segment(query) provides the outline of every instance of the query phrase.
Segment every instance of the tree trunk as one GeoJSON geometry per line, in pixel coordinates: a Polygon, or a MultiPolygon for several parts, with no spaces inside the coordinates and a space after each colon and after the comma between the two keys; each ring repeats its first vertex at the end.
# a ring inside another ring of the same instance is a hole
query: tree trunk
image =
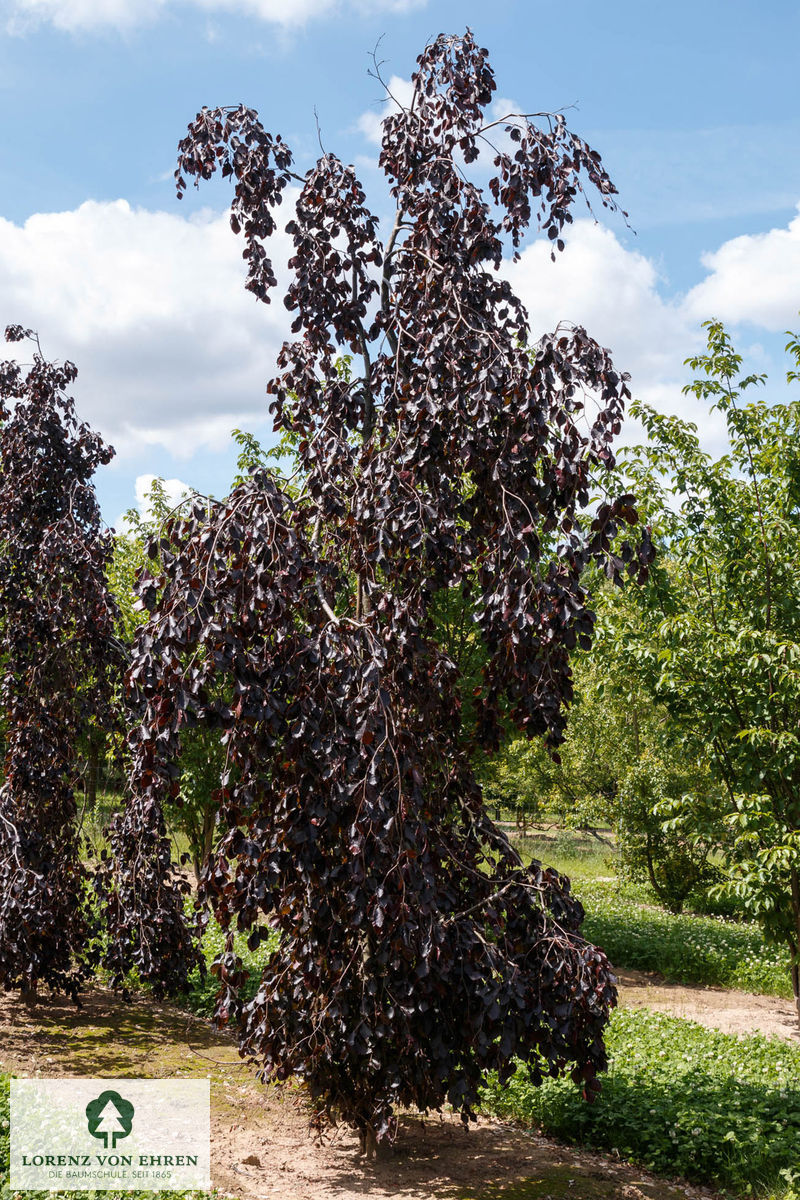
{"type": "Polygon", "coordinates": [[[793,866],[790,871],[791,887],[791,904],[794,930],[794,934],[790,941],[790,949],[792,953],[792,963],[791,972],[793,991],[797,1015],[798,1024],[800,1027],[800,878],[797,867],[793,866]]]}
{"type": "Polygon", "coordinates": [[[210,808],[203,810],[201,842],[201,855],[194,853],[193,862],[197,885],[200,886],[202,870],[212,851],[216,824],[216,810],[210,808]]]}
{"type": "Polygon", "coordinates": [[[376,1156],[378,1143],[374,1130],[370,1124],[359,1128],[360,1152],[368,1160],[373,1160],[376,1156]]]}
{"type": "Polygon", "coordinates": [[[38,1000],[38,980],[35,978],[26,978],[21,990],[21,1000],[31,1007],[35,1006],[38,1000]]]}
{"type": "Polygon", "coordinates": [[[646,833],[645,853],[646,857],[646,862],[649,879],[654,892],[657,898],[661,898],[658,884],[656,878],[652,854],[652,844],[650,834],[646,833]]]}
{"type": "Polygon", "coordinates": [[[102,744],[102,736],[95,731],[90,731],[88,745],[86,791],[86,800],[87,808],[92,812],[96,811],[100,761],[100,752],[102,744]]]}

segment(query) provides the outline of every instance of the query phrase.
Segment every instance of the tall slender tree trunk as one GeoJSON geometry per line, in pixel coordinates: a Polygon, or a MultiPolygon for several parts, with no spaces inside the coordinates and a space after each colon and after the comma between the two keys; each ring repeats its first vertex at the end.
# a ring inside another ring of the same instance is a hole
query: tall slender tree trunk
{"type": "Polygon", "coordinates": [[[790,947],[792,958],[791,976],[798,1023],[800,1026],[800,877],[797,866],[793,866],[790,871],[791,887],[791,903],[794,933],[790,940],[790,947]]]}
{"type": "Polygon", "coordinates": [[[102,746],[102,737],[97,731],[92,730],[89,735],[87,762],[86,796],[87,808],[92,812],[96,810],[100,765],[100,753],[102,746]]]}

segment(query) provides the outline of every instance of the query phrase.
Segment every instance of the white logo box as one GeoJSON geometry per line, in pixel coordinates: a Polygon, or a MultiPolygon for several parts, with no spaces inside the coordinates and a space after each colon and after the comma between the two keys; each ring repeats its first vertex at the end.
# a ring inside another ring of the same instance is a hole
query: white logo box
{"type": "Polygon", "coordinates": [[[73,1077],[54,1079],[11,1078],[10,1087],[10,1185],[13,1190],[49,1191],[54,1190],[177,1191],[210,1190],[210,1079],[113,1079],[73,1077]]]}

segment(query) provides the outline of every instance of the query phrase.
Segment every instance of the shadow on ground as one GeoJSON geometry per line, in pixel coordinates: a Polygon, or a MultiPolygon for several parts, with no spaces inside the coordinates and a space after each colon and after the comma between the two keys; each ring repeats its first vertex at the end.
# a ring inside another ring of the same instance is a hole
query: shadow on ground
{"type": "Polygon", "coordinates": [[[0,1069],[20,1075],[88,1075],[110,1077],[209,1076],[212,1087],[212,1170],[215,1186],[225,1194],[251,1200],[362,1200],[367,1197],[407,1200],[667,1200],[713,1195],[706,1189],[675,1187],[601,1155],[561,1146],[525,1130],[486,1119],[466,1130],[455,1117],[402,1117],[395,1148],[372,1164],[356,1158],[357,1142],[349,1130],[340,1127],[321,1141],[312,1138],[303,1093],[298,1087],[263,1087],[256,1082],[251,1065],[241,1061],[231,1040],[215,1032],[205,1022],[178,1009],[137,996],[127,1002],[109,991],[94,989],[85,995],[82,1010],[63,1000],[43,1001],[32,1009],[13,996],[0,997],[0,1069]]]}

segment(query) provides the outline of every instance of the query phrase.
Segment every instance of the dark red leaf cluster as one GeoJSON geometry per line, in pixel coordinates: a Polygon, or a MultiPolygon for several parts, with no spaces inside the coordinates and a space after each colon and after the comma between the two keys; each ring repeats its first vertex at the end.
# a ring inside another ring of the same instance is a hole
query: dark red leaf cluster
{"type": "MultiPolygon", "coordinates": [[[[87,873],[81,861],[72,784],[78,737],[91,717],[102,725],[109,720],[110,668],[121,668],[114,639],[114,608],[104,573],[111,553],[111,538],[103,531],[91,477],[98,465],[108,462],[114,453],[86,426],[77,422],[68,388],[78,374],[73,364],[48,364],[37,351],[27,372],[14,362],[0,364],[0,702],[6,737],[4,779],[0,794],[0,986],[33,989],[40,982],[76,996],[85,967],[89,929],[85,909],[87,873]]],[[[8,341],[36,340],[30,331],[12,325],[5,333],[8,341]]]]}
{"type": "MultiPolygon", "coordinates": [[[[118,850],[124,900],[119,907],[119,962],[133,961],[142,975],[175,987],[189,955],[158,825],[164,798],[178,793],[181,730],[203,724],[219,731],[229,762],[218,793],[220,841],[205,870],[202,896],[225,929],[249,930],[255,948],[271,927],[280,935],[253,1000],[242,999],[242,968],[230,944],[218,961],[220,1017],[236,1021],[241,1045],[272,1079],[300,1075],[326,1111],[342,1113],[367,1138],[389,1134],[397,1104],[435,1108],[449,1100],[468,1119],[487,1069],[507,1078],[518,1055],[537,1080],[569,1069],[591,1096],[605,1062],[602,1033],[616,995],[607,959],[579,936],[583,912],[564,879],[535,863],[529,869],[486,815],[465,742],[456,666],[437,640],[433,601],[446,589],[459,589],[486,653],[477,724],[482,748],[497,746],[504,721],[558,745],[571,693],[570,653],[592,637],[593,618],[583,581],[588,566],[601,562],[612,578],[645,570],[651,554],[646,538],[612,556],[612,540],[637,518],[630,496],[612,497],[585,515],[609,467],[629,390],[607,355],[582,329],[560,329],[530,351],[526,312],[499,270],[505,234],[515,246],[531,220],[530,198],[544,198],[543,228],[561,231],[583,172],[607,200],[614,191],[595,155],[556,118],[539,129],[521,119],[515,167],[499,155],[500,176],[489,185],[507,215],[496,215],[465,171],[485,136],[484,113],[496,87],[486,56],[468,35],[438,38],[419,58],[410,106],[385,120],[381,160],[398,205],[385,245],[352,169],[325,153],[302,180],[289,231],[295,244],[287,299],[297,340],[284,344],[270,392],[277,426],[296,438],[303,489],[294,499],[266,471],[256,473],[228,497],[171,524],[160,544],[160,571],[140,584],[150,616],[136,647],[129,685],[139,716],[133,740],[132,808],[118,850]],[[130,882],[148,860],[156,922],[130,882]]],[[[264,290],[275,277],[261,239],[273,230],[271,211],[291,177],[283,143],[265,133],[251,110],[202,112],[181,144],[180,177],[208,178],[219,165],[237,180],[235,212],[264,290]]]]}

